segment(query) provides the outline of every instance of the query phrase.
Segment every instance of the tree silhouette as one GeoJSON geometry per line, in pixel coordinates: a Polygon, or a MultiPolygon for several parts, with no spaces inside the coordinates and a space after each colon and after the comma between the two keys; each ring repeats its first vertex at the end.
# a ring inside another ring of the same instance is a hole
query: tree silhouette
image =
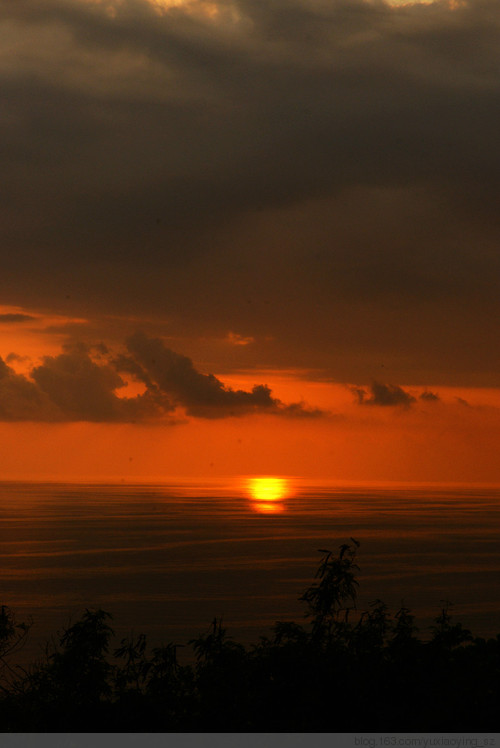
{"type": "Polygon", "coordinates": [[[270,634],[248,648],[229,637],[220,619],[215,618],[208,630],[187,644],[194,662],[180,665],[177,644],[170,643],[149,652],[145,634],[122,639],[118,647],[111,648],[112,631],[108,612],[86,609],[81,619],[62,632],[43,660],[25,671],[7,662],[25,641],[30,624],[18,624],[13,613],[5,606],[0,609],[0,663],[3,680],[0,695],[0,729],[6,732],[106,732],[343,732],[392,730],[405,731],[495,730],[500,694],[500,635],[491,640],[476,638],[459,623],[453,622],[447,602],[435,620],[428,639],[419,639],[412,612],[403,604],[393,617],[382,600],[374,600],[365,611],[356,610],[358,541],[342,544],[337,553],[325,549],[314,581],[299,598],[307,605],[306,622],[277,621],[270,634]]]}

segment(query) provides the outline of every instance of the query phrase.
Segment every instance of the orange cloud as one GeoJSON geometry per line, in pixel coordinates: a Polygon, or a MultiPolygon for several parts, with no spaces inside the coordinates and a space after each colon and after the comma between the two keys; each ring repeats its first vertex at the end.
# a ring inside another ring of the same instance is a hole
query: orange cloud
{"type": "Polygon", "coordinates": [[[256,341],[254,338],[250,336],[246,337],[230,331],[227,335],[225,339],[229,344],[236,346],[246,346],[256,341]]]}

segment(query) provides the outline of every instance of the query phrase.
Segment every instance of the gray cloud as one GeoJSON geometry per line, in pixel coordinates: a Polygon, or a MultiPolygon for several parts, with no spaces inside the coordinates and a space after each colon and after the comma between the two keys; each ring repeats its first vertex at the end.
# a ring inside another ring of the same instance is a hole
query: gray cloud
{"type": "Polygon", "coordinates": [[[42,364],[32,369],[29,377],[18,374],[0,358],[0,421],[36,421],[47,422],[72,421],[117,422],[157,419],[172,409],[170,403],[163,397],[150,392],[131,398],[120,398],[114,392],[125,384],[116,371],[107,363],[98,364],[92,360],[86,347],[79,345],[69,345],[61,355],[44,357],[42,364]]]}
{"type": "Polygon", "coordinates": [[[440,400],[440,397],[436,394],[430,391],[426,390],[419,395],[420,399],[429,402],[436,402],[440,400]]]}
{"type": "Polygon", "coordinates": [[[189,415],[207,418],[215,418],[255,413],[269,413],[299,417],[320,415],[320,411],[309,409],[301,404],[286,405],[272,396],[270,388],[266,385],[255,385],[250,392],[243,390],[235,390],[226,386],[212,374],[203,374],[195,368],[191,359],[166,347],[160,339],[148,337],[142,333],[137,333],[128,339],[127,344],[131,357],[121,357],[115,362],[118,367],[136,376],[150,389],[156,388],[176,403],[184,407],[189,415]]]}
{"type": "Polygon", "coordinates": [[[86,350],[76,347],[56,356],[48,356],[43,359],[43,364],[32,370],[31,377],[38,386],[60,410],[68,420],[117,421],[121,402],[114,392],[125,384],[114,369],[106,365],[99,365],[92,361],[86,350]]]}
{"type": "Polygon", "coordinates": [[[415,402],[415,398],[407,392],[397,385],[385,384],[374,381],[370,387],[370,397],[367,397],[366,391],[360,388],[355,388],[354,392],[360,405],[385,406],[399,406],[408,407],[415,402]]]}
{"type": "Polygon", "coordinates": [[[32,382],[25,377],[18,374],[0,358],[0,421],[25,421],[36,420],[47,421],[58,420],[59,416],[58,408],[51,402],[49,397],[32,382]]]}

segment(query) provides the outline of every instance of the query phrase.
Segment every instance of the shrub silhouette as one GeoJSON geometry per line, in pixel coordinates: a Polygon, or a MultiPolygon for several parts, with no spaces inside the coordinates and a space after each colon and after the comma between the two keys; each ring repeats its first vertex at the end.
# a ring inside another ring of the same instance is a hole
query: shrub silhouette
{"type": "Polygon", "coordinates": [[[312,638],[325,638],[330,639],[332,635],[342,637],[348,621],[349,610],[355,606],[358,583],[356,579],[356,572],[360,569],[355,562],[356,551],[360,544],[353,539],[353,545],[343,544],[340,548],[340,553],[335,557],[331,551],[325,550],[319,550],[325,555],[321,562],[315,577],[320,579],[319,583],[313,583],[303,594],[299,599],[307,603],[309,610],[308,615],[312,616],[312,638]]]}
{"type": "Polygon", "coordinates": [[[15,615],[11,609],[4,605],[0,606],[0,690],[6,694],[8,693],[8,688],[15,682],[19,666],[11,666],[11,658],[20,651],[25,645],[32,623],[31,619],[28,623],[18,623],[15,615]]]}
{"type": "Polygon", "coordinates": [[[106,611],[86,609],[81,619],[62,632],[55,647],[47,647],[45,661],[33,666],[21,683],[16,684],[17,690],[22,692],[18,700],[23,710],[29,714],[34,731],[43,731],[58,723],[60,730],[85,731],[88,723],[100,724],[103,707],[112,692],[109,680],[113,668],[107,659],[109,644],[113,631],[107,622],[112,617],[106,611]]]}
{"type": "MultiPolygon", "coordinates": [[[[220,620],[215,618],[207,631],[187,644],[194,656],[194,664],[178,664],[178,645],[170,643],[149,652],[145,634],[124,639],[111,651],[110,615],[103,610],[86,610],[81,619],[61,633],[55,646],[49,647],[44,660],[25,671],[8,664],[9,677],[3,676],[0,698],[0,726],[3,731],[162,732],[230,731],[251,732],[345,732],[387,730],[410,731],[495,730],[500,692],[500,635],[491,640],[476,638],[451,616],[449,603],[441,610],[427,640],[420,639],[410,610],[403,606],[392,616],[382,600],[375,600],[365,612],[356,610],[358,543],[352,539],[335,553],[325,550],[314,580],[300,598],[306,605],[305,623],[280,621],[257,644],[247,647],[230,639],[220,620]]],[[[0,616],[0,665],[25,641],[30,625],[18,624],[12,612],[3,606],[0,616]]]]}

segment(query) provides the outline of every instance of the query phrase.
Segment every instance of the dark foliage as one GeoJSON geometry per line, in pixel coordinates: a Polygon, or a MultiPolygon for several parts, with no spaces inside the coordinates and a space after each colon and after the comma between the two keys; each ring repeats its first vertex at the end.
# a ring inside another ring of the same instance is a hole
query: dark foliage
{"type": "Polygon", "coordinates": [[[185,732],[342,732],[391,730],[406,731],[490,731],[496,729],[500,688],[500,635],[490,640],[477,638],[452,619],[448,602],[442,609],[427,640],[418,639],[413,616],[405,606],[391,616],[382,600],[375,600],[364,613],[356,611],[356,554],[358,542],[341,545],[338,555],[325,550],[315,580],[300,598],[307,606],[307,626],[292,622],[277,622],[270,634],[248,649],[230,638],[217,618],[206,633],[189,642],[194,656],[194,665],[180,665],[177,656],[178,645],[168,644],[149,653],[145,635],[122,640],[110,655],[111,638],[110,615],[102,610],[86,610],[82,618],[59,636],[57,643],[48,648],[45,659],[26,671],[11,664],[11,659],[28,635],[29,625],[17,623],[12,612],[4,606],[0,614],[0,729],[5,732],[185,732]]]}

